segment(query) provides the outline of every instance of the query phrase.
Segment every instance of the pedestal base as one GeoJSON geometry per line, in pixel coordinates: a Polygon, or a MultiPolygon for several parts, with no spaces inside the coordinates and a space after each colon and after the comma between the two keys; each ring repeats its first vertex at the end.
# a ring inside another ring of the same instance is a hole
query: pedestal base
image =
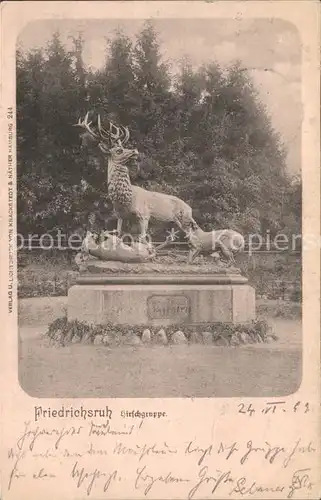
{"type": "Polygon", "coordinates": [[[108,278],[93,278],[92,283],[89,277],[69,289],[68,298],[68,321],[75,319],[93,324],[102,324],[107,323],[137,325],[163,326],[175,324],[196,324],[222,322],[235,324],[240,323],[248,323],[255,319],[255,290],[246,283],[246,279],[240,276],[231,277],[225,276],[218,276],[214,278],[202,276],[198,282],[197,278],[189,279],[185,276],[180,279],[175,276],[164,280],[159,276],[153,278],[137,280],[134,284],[131,277],[108,278]]]}

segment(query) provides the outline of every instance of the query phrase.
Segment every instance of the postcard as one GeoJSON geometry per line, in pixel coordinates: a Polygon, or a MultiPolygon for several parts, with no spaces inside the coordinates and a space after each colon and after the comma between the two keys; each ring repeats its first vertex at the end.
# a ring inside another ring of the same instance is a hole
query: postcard
{"type": "Polygon", "coordinates": [[[56,1],[21,1],[1,3],[2,146],[1,217],[1,282],[3,331],[1,349],[1,500],[44,500],[112,499],[116,500],[287,499],[319,499],[321,494],[320,415],[320,93],[319,72],[320,8],[316,1],[159,1],[56,1]]]}

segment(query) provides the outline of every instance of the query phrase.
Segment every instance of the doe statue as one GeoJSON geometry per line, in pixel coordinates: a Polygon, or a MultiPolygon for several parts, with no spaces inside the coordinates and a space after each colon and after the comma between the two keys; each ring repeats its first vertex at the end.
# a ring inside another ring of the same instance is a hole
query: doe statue
{"type": "Polygon", "coordinates": [[[81,251],[76,255],[76,264],[81,267],[90,259],[97,259],[103,261],[108,261],[132,263],[140,263],[152,261],[156,256],[158,251],[175,241],[175,235],[172,233],[169,234],[164,242],[154,246],[151,242],[143,241],[136,241],[129,245],[112,232],[107,231],[103,231],[100,235],[87,231],[86,235],[82,243],[81,251]]]}
{"type": "Polygon", "coordinates": [[[206,231],[204,231],[194,222],[186,234],[190,248],[188,262],[192,263],[197,256],[201,254],[208,254],[217,253],[219,257],[225,259],[228,265],[235,265],[235,255],[244,249],[245,244],[244,237],[239,233],[233,230],[229,229],[206,231]]]}
{"type": "Polygon", "coordinates": [[[192,214],[192,208],[186,203],[177,197],[163,193],[147,190],[131,183],[127,164],[130,159],[137,159],[139,154],[137,150],[125,148],[130,136],[128,128],[123,126],[115,126],[110,120],[107,129],[102,127],[100,115],[98,115],[97,127],[94,128],[88,120],[89,112],[82,121],[80,118],[76,125],[86,130],[82,137],[83,145],[88,144],[88,139],[100,148],[102,152],[108,156],[108,193],[113,205],[114,211],[117,217],[117,234],[121,235],[123,218],[132,213],[138,218],[140,229],[140,239],[146,239],[150,219],[152,218],[158,221],[176,223],[179,228],[186,232],[194,221],[192,214]]]}

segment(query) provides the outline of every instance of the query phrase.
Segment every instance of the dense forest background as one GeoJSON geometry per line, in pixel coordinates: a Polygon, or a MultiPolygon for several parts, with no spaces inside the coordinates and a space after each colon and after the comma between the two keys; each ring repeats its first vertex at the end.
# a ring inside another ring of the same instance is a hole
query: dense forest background
{"type": "Polygon", "coordinates": [[[94,223],[115,227],[107,191],[107,161],[96,151],[80,149],[79,130],[72,125],[89,110],[129,127],[131,134],[131,142],[141,153],[139,169],[133,167],[130,171],[132,182],[148,189],[177,195],[192,206],[194,217],[204,229],[231,227],[244,233],[301,234],[301,180],[290,176],[286,168],[286,150],[249,76],[238,62],[228,67],[221,67],[214,61],[196,70],[186,60],[181,63],[179,73],[174,76],[162,58],[157,34],[151,22],[147,22],[134,41],[118,31],[106,43],[106,58],[104,68],[95,72],[85,67],[82,57],[84,41],[81,35],[73,39],[73,50],[67,50],[56,33],[43,50],[17,50],[18,231],[23,234],[30,232],[42,233],[59,230],[67,233],[94,223]]]}

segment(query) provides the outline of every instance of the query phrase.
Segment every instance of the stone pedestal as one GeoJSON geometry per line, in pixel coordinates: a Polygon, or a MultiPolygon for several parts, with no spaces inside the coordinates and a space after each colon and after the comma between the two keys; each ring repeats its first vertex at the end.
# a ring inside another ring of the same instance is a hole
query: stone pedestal
{"type": "Polygon", "coordinates": [[[118,324],[161,326],[176,324],[195,324],[222,322],[235,324],[240,323],[248,323],[255,319],[255,293],[253,288],[247,284],[247,279],[236,272],[232,273],[220,271],[213,274],[199,274],[193,273],[170,275],[172,274],[145,274],[133,275],[129,273],[117,275],[89,273],[78,278],[77,284],[69,289],[68,298],[68,320],[77,320],[95,324],[113,323],[118,324]]]}

